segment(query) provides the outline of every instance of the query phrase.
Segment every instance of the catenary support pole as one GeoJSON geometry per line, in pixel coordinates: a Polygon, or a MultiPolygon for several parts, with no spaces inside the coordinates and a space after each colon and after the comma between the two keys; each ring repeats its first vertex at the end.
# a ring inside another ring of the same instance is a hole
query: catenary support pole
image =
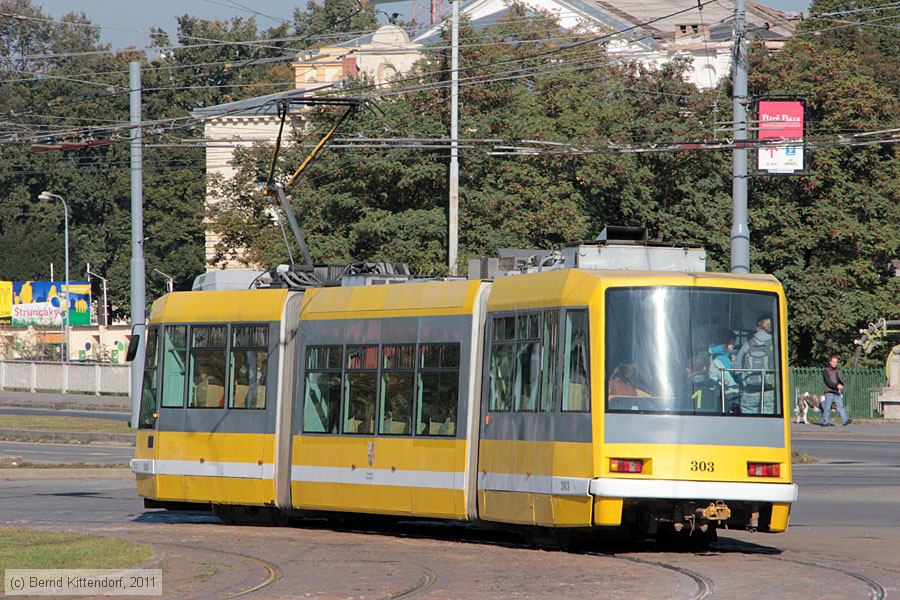
{"type": "Polygon", "coordinates": [[[131,426],[137,427],[140,411],[142,376],[146,346],[145,329],[145,266],[143,252],[143,227],[142,204],[143,199],[142,172],[141,90],[141,81],[140,62],[133,61],[129,63],[130,69],[130,80],[131,165],[131,234],[130,289],[132,335],[139,335],[139,346],[131,365],[131,391],[132,409],[131,426]]]}
{"type": "Polygon", "coordinates": [[[451,275],[458,275],[458,246],[459,178],[458,153],[458,113],[459,25],[459,0],[451,0],[452,7],[451,32],[451,127],[450,135],[451,145],[449,180],[448,239],[448,267],[451,275]]]}
{"type": "Polygon", "coordinates": [[[736,0],[735,11],[735,33],[733,53],[733,89],[732,104],[733,138],[737,146],[733,151],[733,216],[731,236],[731,273],[749,273],[750,261],[750,235],[748,221],[748,164],[746,148],[740,146],[747,138],[748,125],[747,118],[747,72],[746,11],[745,0],[736,0]]]}
{"type": "Polygon", "coordinates": [[[60,196],[58,196],[62,202],[64,210],[64,234],[65,256],[65,292],[64,297],[65,301],[64,310],[62,314],[62,320],[65,330],[65,347],[63,361],[67,363],[70,359],[70,314],[71,304],[69,262],[69,218],[67,205],[64,199],[60,196]]]}

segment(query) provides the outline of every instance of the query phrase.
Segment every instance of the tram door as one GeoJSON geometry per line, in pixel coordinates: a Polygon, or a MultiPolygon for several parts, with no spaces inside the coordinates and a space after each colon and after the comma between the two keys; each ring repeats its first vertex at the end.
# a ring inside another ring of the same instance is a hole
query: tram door
{"type": "Polygon", "coordinates": [[[160,329],[159,345],[160,359],[160,383],[156,449],[158,482],[160,498],[180,500],[186,498],[183,458],[183,451],[185,423],[185,391],[187,352],[187,325],[166,325],[160,329]]]}
{"type": "Polygon", "coordinates": [[[482,382],[482,415],[478,477],[478,505],[480,517],[486,520],[545,526],[588,525],[591,519],[591,506],[584,488],[591,471],[591,447],[590,396],[587,375],[587,311],[583,309],[562,309],[552,308],[489,314],[486,329],[484,376],[482,382]]]}

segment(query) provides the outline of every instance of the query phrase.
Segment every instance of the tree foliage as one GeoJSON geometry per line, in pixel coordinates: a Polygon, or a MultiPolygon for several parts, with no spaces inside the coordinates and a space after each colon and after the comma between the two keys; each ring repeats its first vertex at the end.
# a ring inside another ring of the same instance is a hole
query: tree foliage
{"type": "MultiPolygon", "coordinates": [[[[900,255],[900,164],[895,144],[855,147],[821,147],[812,149],[810,174],[804,177],[752,179],[750,189],[753,262],[755,269],[775,274],[783,283],[790,300],[792,353],[803,360],[820,359],[832,353],[849,355],[859,328],[881,317],[896,318],[900,312],[900,279],[892,274],[889,262],[900,255]]],[[[832,141],[861,132],[896,128],[900,123],[897,59],[900,36],[896,28],[862,26],[846,27],[846,20],[866,22],[884,17],[884,12],[863,12],[831,20],[814,20],[804,24],[781,52],[765,56],[750,76],[751,95],[787,95],[806,99],[808,111],[808,136],[832,141]]],[[[811,12],[830,13],[882,5],[873,1],[814,1],[811,12]]]]}
{"type": "MultiPolygon", "coordinates": [[[[0,131],[0,215],[0,279],[28,280],[49,278],[49,263],[54,262],[57,278],[63,273],[62,206],[36,200],[39,193],[45,189],[65,197],[70,211],[71,277],[83,279],[86,261],[93,271],[109,279],[109,296],[114,316],[123,317],[129,312],[130,230],[129,131],[120,127],[129,119],[128,61],[142,61],[142,116],[157,125],[144,128],[144,251],[147,268],[148,301],[165,292],[165,279],[151,275],[154,268],[174,276],[177,289],[189,288],[194,277],[204,269],[204,236],[205,158],[202,147],[187,147],[186,140],[202,137],[202,126],[188,117],[194,109],[290,88],[294,78],[287,61],[273,62],[266,60],[290,57],[308,44],[294,45],[296,29],[289,23],[259,33],[255,19],[205,20],[190,16],[178,17],[174,39],[160,29],[153,30],[154,54],[148,57],[135,50],[112,52],[99,41],[99,30],[82,14],[71,13],[55,21],[29,0],[0,0],[0,12],[20,18],[0,17],[0,103],[4,111],[0,131]],[[112,145],[36,154],[35,142],[110,140],[112,145]]],[[[95,298],[99,296],[99,282],[95,281],[95,298]]]]}
{"type": "MultiPolygon", "coordinates": [[[[72,210],[72,270],[79,273],[85,261],[110,278],[112,304],[127,312],[130,233],[127,131],[105,132],[99,128],[128,121],[127,60],[143,59],[144,118],[159,123],[144,133],[155,144],[145,150],[145,250],[148,266],[174,275],[181,289],[202,269],[204,219],[223,236],[222,253],[244,246],[254,261],[271,265],[287,260],[277,209],[257,192],[272,154],[269,146],[237,151],[238,178],[211,183],[224,202],[212,214],[204,214],[204,155],[189,142],[203,134],[196,121],[182,119],[193,109],[285,89],[293,74],[279,57],[329,42],[331,33],[372,29],[375,9],[347,0],[311,3],[289,22],[260,33],[254,20],[209,21],[181,16],[175,40],[158,30],[153,37],[159,56],[143,57],[134,52],[108,53],[83,15],[71,14],[54,23],[28,0],[0,0],[2,11],[30,17],[0,20],[0,101],[5,111],[0,136],[46,132],[92,123],[116,144],[64,153],[34,153],[28,143],[0,145],[0,278],[42,278],[48,262],[62,263],[60,207],[34,201],[44,188],[66,196],[72,210]]],[[[593,236],[606,222],[647,226],[653,239],[705,245],[711,270],[728,270],[731,220],[731,152],[612,152],[610,147],[652,149],[657,143],[713,138],[730,90],[728,80],[703,93],[684,81],[685,63],[675,61],[653,71],[614,57],[594,43],[560,48],[558,39],[573,33],[555,30],[547,14],[531,21],[523,8],[514,5],[508,17],[481,31],[462,26],[460,114],[460,259],[492,254],[500,247],[551,247],[593,236]],[[505,141],[544,140],[545,153],[515,157],[490,155],[491,139],[505,141]]],[[[752,270],[776,274],[788,291],[791,359],[800,364],[814,363],[833,351],[849,356],[856,329],[879,317],[898,317],[900,278],[892,277],[887,263],[900,255],[900,183],[896,145],[847,146],[836,143],[860,133],[897,128],[899,95],[897,10],[872,0],[816,0],[811,11],[825,16],[804,22],[779,53],[754,52],[751,62],[751,96],[786,95],[805,98],[809,108],[810,174],[802,177],[752,177],[749,184],[752,270]]],[[[446,274],[449,104],[449,43],[439,43],[372,108],[356,114],[338,137],[445,139],[419,148],[377,144],[327,148],[295,188],[292,201],[317,261],[405,260],[420,274],[446,274]]],[[[283,181],[338,118],[339,108],[303,112],[275,171],[283,181]]],[[[348,93],[363,94],[385,89],[360,78],[348,93]]],[[[160,294],[165,282],[150,278],[150,297],[160,294]]]]}
{"type": "MultiPolygon", "coordinates": [[[[463,85],[460,92],[461,139],[540,139],[583,144],[636,143],[660,135],[681,136],[697,124],[696,116],[674,121],[681,112],[707,113],[707,99],[682,80],[680,63],[652,72],[606,59],[604,48],[590,46],[554,53],[553,57],[528,57],[549,50],[546,20],[523,21],[524,11],[518,6],[511,16],[483,33],[464,26],[460,38],[464,79],[486,80],[487,84],[463,85]],[[499,38],[508,43],[488,43],[499,38]]],[[[499,159],[463,142],[460,163],[460,246],[462,260],[510,246],[555,246],[596,233],[604,222],[648,223],[655,235],[668,239],[683,238],[685,230],[700,232],[693,215],[684,209],[684,198],[696,195],[692,177],[708,174],[708,157],[687,156],[645,158],[627,154],[596,153],[578,157],[555,153],[532,159],[499,159]],[[653,177],[663,170],[682,170],[679,183],[657,190],[653,177]]],[[[311,167],[294,193],[294,203],[317,261],[345,261],[354,259],[405,260],[422,274],[443,274],[446,270],[447,145],[437,149],[334,149],[311,167]]],[[[376,109],[357,115],[341,136],[447,138],[449,49],[430,54],[396,84],[419,89],[379,100],[376,109]]],[[[239,154],[240,177],[220,184],[225,203],[214,217],[225,240],[224,248],[243,246],[250,248],[252,258],[266,264],[286,259],[280,230],[272,223],[270,210],[257,193],[257,184],[270,150],[239,154]]],[[[289,174],[338,115],[334,110],[312,112],[295,133],[296,144],[281,153],[281,175],[289,174]]],[[[365,91],[370,82],[359,81],[357,91],[365,91]]]]}
{"type": "MultiPolygon", "coordinates": [[[[713,138],[716,116],[713,107],[731,94],[728,81],[703,94],[683,80],[684,63],[673,62],[656,71],[616,61],[594,46],[560,50],[550,44],[546,19],[530,22],[515,7],[510,17],[481,33],[462,27],[460,113],[460,258],[491,254],[501,247],[551,247],[596,234],[604,223],[645,225],[656,240],[705,245],[710,269],[728,270],[731,220],[731,152],[556,153],[510,158],[490,156],[483,145],[464,141],[490,139],[571,142],[588,149],[614,144],[646,147],[658,142],[713,138]]],[[[773,273],[783,281],[789,298],[791,359],[808,364],[831,352],[851,353],[855,328],[874,318],[897,313],[898,285],[887,269],[889,259],[900,255],[896,151],[890,146],[813,149],[811,173],[808,177],[751,179],[752,270],[773,273]]],[[[448,149],[377,148],[329,149],[308,171],[292,197],[316,261],[404,260],[422,274],[445,274],[448,149]]],[[[752,95],[787,94],[808,99],[811,135],[836,140],[839,133],[897,126],[896,70],[883,68],[896,58],[896,30],[836,29],[831,33],[812,21],[781,52],[754,56],[752,95]]],[[[447,138],[448,120],[448,49],[432,52],[394,86],[407,91],[379,99],[378,110],[359,114],[342,133],[343,137],[447,138]]],[[[213,217],[227,247],[247,246],[252,258],[267,265],[286,261],[284,243],[271,206],[256,191],[271,149],[241,152],[236,161],[240,175],[233,181],[219,182],[225,202],[213,217]]],[[[282,178],[292,171],[339,113],[320,109],[306,115],[292,146],[283,151],[278,169],[282,178]]],[[[835,3],[820,7],[820,12],[841,10],[835,3]]],[[[357,91],[370,89],[367,81],[359,81],[357,91]]]]}

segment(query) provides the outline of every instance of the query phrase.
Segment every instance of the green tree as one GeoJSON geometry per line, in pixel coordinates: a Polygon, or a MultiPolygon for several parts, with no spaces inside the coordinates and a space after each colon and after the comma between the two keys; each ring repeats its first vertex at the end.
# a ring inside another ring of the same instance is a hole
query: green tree
{"type": "Polygon", "coordinates": [[[311,0],[307,2],[305,11],[295,7],[293,18],[295,33],[301,37],[301,43],[310,47],[333,44],[337,40],[332,36],[345,37],[350,32],[357,35],[377,26],[376,15],[376,10],[373,5],[355,0],[325,0],[317,2],[311,0]]]}
{"type": "MultiPolygon", "coordinates": [[[[522,7],[514,7],[510,17],[481,33],[464,25],[461,34],[461,60],[465,70],[460,96],[460,137],[474,139],[533,139],[594,145],[643,143],[649,135],[675,135],[696,125],[697,117],[680,117],[685,111],[708,112],[703,96],[683,81],[681,62],[653,74],[606,58],[603,47],[588,45],[560,51],[553,46],[546,19],[528,20],[522,7]]],[[[489,254],[504,246],[546,247],[595,234],[605,222],[647,223],[656,234],[676,239],[689,224],[702,242],[703,225],[691,211],[683,211],[681,229],[670,224],[666,214],[680,215],[682,199],[712,186],[694,186],[691,177],[708,178],[709,164],[702,159],[639,158],[635,155],[598,152],[581,156],[555,153],[531,158],[498,158],[487,154],[483,145],[462,144],[460,191],[460,257],[489,254]],[[673,172],[686,164],[694,170],[661,195],[652,184],[662,164],[673,172]]],[[[308,171],[294,192],[293,201],[316,261],[403,260],[425,275],[446,272],[447,144],[437,148],[360,148],[328,150],[308,171]]],[[[446,138],[449,120],[448,81],[449,49],[444,46],[420,62],[414,71],[395,82],[395,91],[409,87],[408,91],[378,100],[376,108],[357,115],[340,136],[446,138]]],[[[239,154],[240,177],[221,184],[221,195],[228,199],[213,216],[224,239],[223,249],[249,247],[252,258],[267,265],[286,260],[281,231],[272,221],[270,204],[256,192],[260,174],[265,172],[270,149],[239,154]]],[[[307,150],[338,117],[334,109],[311,112],[303,127],[294,133],[297,144],[282,151],[279,172],[283,177],[299,164],[307,150]]],[[[358,81],[350,94],[371,90],[369,81],[358,81]]]]}
{"type": "MultiPolygon", "coordinates": [[[[787,95],[806,99],[808,112],[807,136],[820,144],[809,150],[810,172],[808,176],[754,178],[750,185],[753,262],[755,269],[773,273],[783,282],[790,302],[792,357],[802,363],[820,363],[831,353],[850,356],[859,328],[880,317],[897,317],[900,278],[893,277],[888,264],[900,255],[900,163],[895,145],[840,147],[835,142],[854,139],[852,134],[898,127],[900,111],[897,89],[897,53],[900,37],[895,27],[887,29],[877,25],[846,27],[845,20],[868,21],[884,16],[882,12],[864,12],[830,20],[812,20],[802,26],[781,52],[766,56],[751,74],[751,95],[787,95]]],[[[864,8],[880,3],[826,1],[813,3],[812,12],[821,13],[864,8]]]]}
{"type": "Polygon", "coordinates": [[[55,21],[27,0],[2,0],[0,11],[23,18],[0,18],[0,101],[8,112],[0,129],[0,243],[0,278],[22,280],[48,277],[51,260],[62,273],[62,229],[61,206],[36,201],[39,193],[46,189],[64,196],[70,207],[71,277],[83,278],[85,262],[110,281],[109,295],[115,317],[129,313],[130,229],[130,184],[128,131],[120,128],[129,116],[128,60],[142,60],[143,118],[158,124],[144,129],[144,249],[148,275],[148,301],[165,292],[165,281],[148,274],[154,268],[173,275],[178,289],[185,289],[204,267],[204,237],[205,157],[202,149],[188,141],[202,136],[202,125],[188,115],[197,108],[290,88],[293,80],[288,61],[269,62],[291,56],[300,48],[291,46],[288,24],[259,33],[254,20],[208,21],[186,16],[179,18],[175,44],[158,29],[152,37],[157,50],[151,61],[134,50],[115,53],[99,42],[99,32],[83,15],[72,14],[55,21]],[[104,140],[112,145],[36,154],[33,144],[104,140]]]}

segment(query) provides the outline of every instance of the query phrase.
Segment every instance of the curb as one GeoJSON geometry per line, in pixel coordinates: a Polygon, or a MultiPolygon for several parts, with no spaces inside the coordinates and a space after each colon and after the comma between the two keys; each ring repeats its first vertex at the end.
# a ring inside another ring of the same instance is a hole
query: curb
{"type": "Polygon", "coordinates": [[[795,433],[791,433],[791,440],[828,441],[875,441],[900,442],[900,435],[896,434],[863,434],[848,432],[849,433],[829,432],[827,433],[813,432],[799,434],[795,433]]]}
{"type": "Polygon", "coordinates": [[[4,398],[0,397],[0,407],[11,408],[25,408],[59,410],[73,410],[130,413],[130,404],[126,406],[124,403],[114,402],[106,402],[102,400],[91,401],[85,402],[81,401],[63,400],[41,400],[29,401],[12,398],[4,398]]]}
{"type": "Polygon", "coordinates": [[[7,436],[21,439],[26,438],[30,440],[49,440],[57,442],[74,443],[109,442],[134,445],[136,434],[128,434],[92,432],[59,432],[24,429],[0,429],[0,438],[7,436]]]}
{"type": "Polygon", "coordinates": [[[16,469],[11,468],[7,469],[0,469],[0,481],[9,480],[67,479],[126,479],[134,476],[129,468],[26,468],[16,469]]]}

